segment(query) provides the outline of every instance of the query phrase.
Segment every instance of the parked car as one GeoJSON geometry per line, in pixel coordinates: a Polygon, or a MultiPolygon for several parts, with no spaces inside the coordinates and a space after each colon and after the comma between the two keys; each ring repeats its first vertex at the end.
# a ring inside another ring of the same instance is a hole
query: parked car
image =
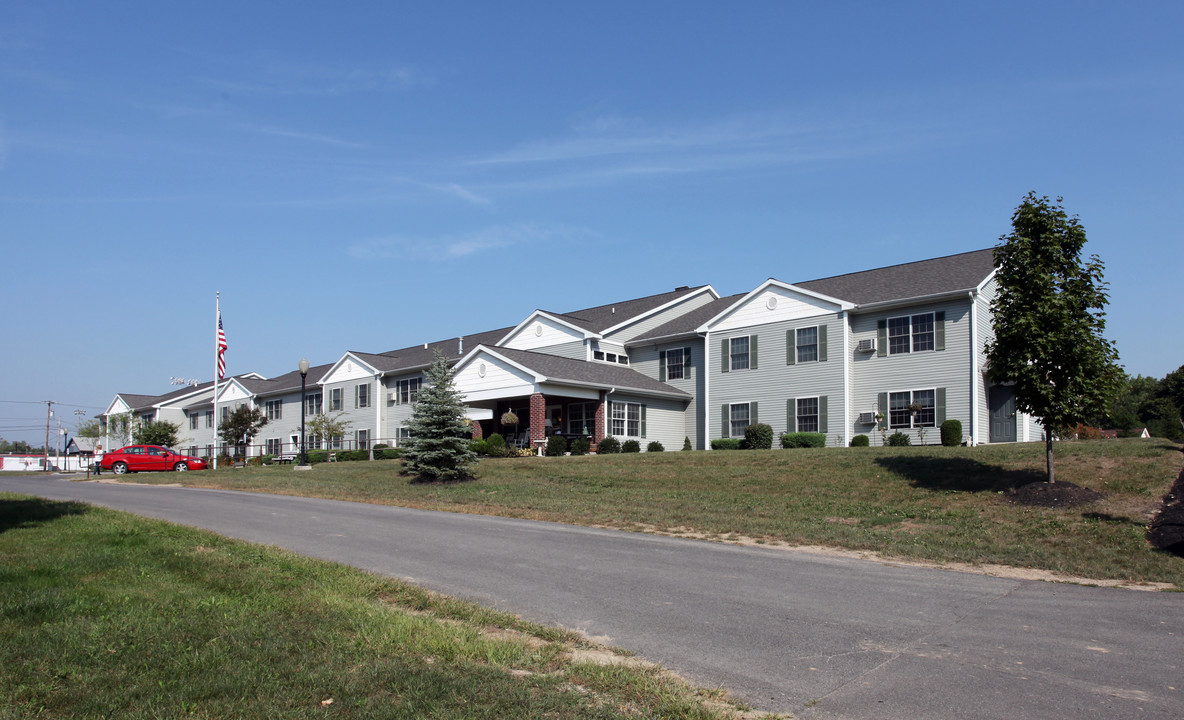
{"type": "Polygon", "coordinates": [[[103,469],[118,474],[125,474],[131,472],[160,471],[184,471],[206,469],[207,463],[200,458],[177,453],[163,447],[151,445],[132,445],[110,452],[103,456],[100,464],[103,469]]]}

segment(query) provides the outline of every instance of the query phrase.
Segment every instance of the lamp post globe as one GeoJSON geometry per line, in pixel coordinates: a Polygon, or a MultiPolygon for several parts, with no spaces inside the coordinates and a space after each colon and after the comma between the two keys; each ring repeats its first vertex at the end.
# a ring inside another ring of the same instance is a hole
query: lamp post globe
{"type": "Polygon", "coordinates": [[[300,397],[301,413],[301,431],[299,461],[300,467],[306,467],[308,464],[306,448],[306,438],[305,421],[307,401],[305,396],[306,388],[306,379],[309,366],[307,359],[303,358],[298,362],[298,367],[301,377],[301,393],[300,397]]]}

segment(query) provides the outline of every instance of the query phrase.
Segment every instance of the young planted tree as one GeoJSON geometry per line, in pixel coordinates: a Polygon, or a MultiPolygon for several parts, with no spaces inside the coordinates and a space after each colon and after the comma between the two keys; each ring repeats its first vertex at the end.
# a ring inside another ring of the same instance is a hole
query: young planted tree
{"type": "Polygon", "coordinates": [[[415,475],[426,480],[456,480],[470,477],[477,457],[470,447],[470,432],[464,423],[464,407],[461,396],[454,386],[453,373],[445,356],[437,350],[434,361],[425,374],[425,386],[421,388],[409,424],[410,438],[404,454],[404,473],[415,475]]]}
{"type": "Polygon", "coordinates": [[[133,443],[139,445],[156,445],[168,448],[174,448],[178,443],[179,424],[161,420],[155,421],[143,421],[135,426],[132,433],[133,443]]]}
{"type": "Polygon", "coordinates": [[[318,414],[307,421],[307,435],[311,438],[321,438],[323,447],[329,449],[334,438],[342,438],[348,430],[352,423],[348,420],[343,420],[344,413],[340,412],[333,415],[318,414]]]}
{"type": "Polygon", "coordinates": [[[241,405],[229,414],[226,420],[221,423],[218,433],[222,440],[229,446],[234,446],[238,448],[245,448],[257,434],[262,427],[267,424],[267,419],[263,412],[257,408],[252,408],[246,405],[241,405]]]}
{"type": "Polygon", "coordinates": [[[995,249],[998,291],[993,303],[995,338],[986,344],[990,378],[997,383],[1014,383],[1016,407],[1040,419],[1045,429],[1048,483],[1055,482],[1052,435],[1102,413],[1118,389],[1122,377],[1114,344],[1103,337],[1105,308],[1108,301],[1102,261],[1094,254],[1084,265],[1079,257],[1086,241],[1085,231],[1076,217],[1068,217],[1059,198],[1055,201],[1029,193],[1012,216],[1013,229],[995,249]]]}

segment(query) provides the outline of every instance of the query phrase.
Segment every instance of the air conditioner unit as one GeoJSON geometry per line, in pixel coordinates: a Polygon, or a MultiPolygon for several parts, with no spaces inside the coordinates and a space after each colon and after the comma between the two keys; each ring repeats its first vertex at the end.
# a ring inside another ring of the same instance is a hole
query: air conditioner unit
{"type": "Polygon", "coordinates": [[[865,425],[875,424],[875,412],[863,412],[858,415],[857,423],[865,425]]]}
{"type": "Polygon", "coordinates": [[[876,349],[876,343],[875,339],[865,339],[859,341],[857,345],[857,352],[874,352],[876,349]]]}
{"type": "Polygon", "coordinates": [[[394,403],[398,401],[398,395],[397,391],[389,391],[388,394],[388,401],[394,403]]]}

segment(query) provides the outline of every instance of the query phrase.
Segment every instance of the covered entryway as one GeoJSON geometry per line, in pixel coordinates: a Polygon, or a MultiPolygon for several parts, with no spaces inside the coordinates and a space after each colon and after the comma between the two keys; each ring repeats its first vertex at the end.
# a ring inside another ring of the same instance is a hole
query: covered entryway
{"type": "Polygon", "coordinates": [[[998,385],[989,388],[989,416],[990,420],[989,443],[1017,442],[1017,429],[1014,386],[998,385]]]}

